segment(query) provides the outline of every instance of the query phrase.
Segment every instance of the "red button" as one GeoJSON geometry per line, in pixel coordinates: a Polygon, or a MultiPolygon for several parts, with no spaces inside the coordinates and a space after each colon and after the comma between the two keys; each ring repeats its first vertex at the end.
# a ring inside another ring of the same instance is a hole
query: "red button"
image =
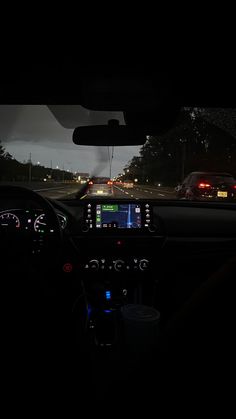
{"type": "Polygon", "coordinates": [[[72,271],[73,269],[73,267],[71,263],[65,263],[63,266],[63,271],[67,273],[72,271]]]}

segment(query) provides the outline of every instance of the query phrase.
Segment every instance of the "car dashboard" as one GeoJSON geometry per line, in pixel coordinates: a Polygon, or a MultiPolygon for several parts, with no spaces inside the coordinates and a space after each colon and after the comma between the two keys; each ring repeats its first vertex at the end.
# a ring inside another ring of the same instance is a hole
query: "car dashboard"
{"type": "MultiPolygon", "coordinates": [[[[194,203],[176,201],[140,200],[123,200],[95,199],[55,201],[50,200],[57,214],[64,239],[73,243],[73,251],[70,257],[70,250],[67,249],[67,258],[73,266],[73,271],[113,273],[154,273],[159,272],[164,260],[168,269],[172,266],[173,261],[184,261],[183,267],[188,265],[192,254],[209,256],[217,252],[235,251],[236,241],[236,209],[234,204],[194,203]],[[77,249],[75,257],[73,252],[77,249]]],[[[24,203],[20,209],[21,202],[4,202],[4,206],[0,210],[0,225],[4,230],[39,235],[54,233],[43,210],[35,205],[24,203]]],[[[223,255],[217,262],[221,262],[223,255]]],[[[190,270],[196,270],[196,266],[190,270]]]]}
{"type": "MultiPolygon", "coordinates": [[[[236,209],[234,204],[194,203],[176,201],[140,200],[109,200],[96,198],[84,200],[50,201],[58,215],[63,241],[62,254],[58,261],[56,280],[77,287],[82,279],[89,284],[95,281],[119,288],[119,292],[129,287],[134,287],[140,282],[145,286],[155,283],[163,292],[155,292],[157,298],[166,291],[165,307],[181,302],[201,283],[217,270],[232,256],[236,253],[236,209]],[[172,296],[177,299],[174,304],[172,296]]],[[[37,254],[38,266],[48,269],[46,265],[50,261],[40,260],[48,237],[53,234],[53,230],[47,220],[47,214],[35,205],[24,203],[20,209],[20,202],[4,202],[0,212],[0,220],[1,228],[33,237],[32,254],[37,254]]],[[[153,293],[152,287],[149,293],[153,293]]]]}
{"type": "Polygon", "coordinates": [[[234,204],[194,203],[176,201],[140,200],[130,200],[126,202],[119,200],[92,199],[81,201],[62,201],[61,204],[66,206],[77,221],[69,235],[74,247],[73,257],[69,252],[64,259],[62,268],[64,277],[69,277],[75,285],[80,277],[91,287],[95,283],[97,289],[113,289],[115,294],[119,296],[126,290],[131,297],[131,301],[137,301],[150,305],[154,305],[167,317],[181,306],[192,293],[236,253],[236,208],[234,204]],[[125,228],[120,219],[120,210],[134,211],[135,224],[132,228],[132,216],[125,228]],[[134,296],[134,289],[136,293],[141,290],[141,300],[134,296]],[[137,226],[137,216],[140,217],[137,226]]]}
{"type": "MultiPolygon", "coordinates": [[[[113,369],[117,364],[122,372],[124,366],[126,375],[131,365],[117,349],[119,344],[123,342],[120,326],[122,307],[146,307],[155,309],[160,315],[160,336],[162,336],[169,321],[191,297],[196,289],[216,272],[236,253],[236,206],[232,204],[197,203],[177,201],[139,200],[112,200],[95,199],[50,201],[56,212],[62,216],[65,223],[60,222],[62,237],[62,248],[54,266],[49,251],[48,260],[44,259],[39,245],[35,256],[40,261],[30,279],[30,287],[24,288],[22,276],[14,275],[18,287],[29,290],[24,305],[29,311],[27,303],[31,302],[31,311],[36,310],[42,332],[42,342],[51,340],[53,346],[59,340],[61,346],[76,341],[76,360],[79,354],[89,358],[86,367],[86,377],[89,364],[92,371],[97,371],[98,366],[106,366],[104,377],[110,378],[110,369],[109,356],[114,357],[113,369]],[[42,288],[37,286],[32,298],[32,284],[43,283],[42,288]],[[56,328],[54,320],[56,316],[58,323],[56,328]],[[62,323],[64,335],[62,339],[62,323]]],[[[0,223],[6,224],[9,212],[14,215],[11,227],[16,229],[18,235],[25,234],[25,228],[30,226],[33,237],[43,238],[43,246],[53,234],[42,209],[26,203],[6,202],[0,213],[0,223]]],[[[37,328],[37,345],[39,340],[37,328]]],[[[123,373],[121,379],[123,384],[123,373]]]]}

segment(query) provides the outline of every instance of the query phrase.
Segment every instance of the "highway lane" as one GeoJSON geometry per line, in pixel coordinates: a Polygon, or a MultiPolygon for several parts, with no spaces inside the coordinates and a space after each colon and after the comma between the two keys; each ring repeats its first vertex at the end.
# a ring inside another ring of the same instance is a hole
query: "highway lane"
{"type": "Polygon", "coordinates": [[[87,199],[85,200],[97,198],[105,199],[103,198],[112,199],[120,198],[123,199],[133,199],[137,200],[142,199],[176,199],[176,194],[172,188],[165,188],[159,187],[157,188],[153,187],[139,186],[132,188],[128,189],[121,187],[123,186],[119,186],[113,185],[113,196],[108,196],[110,197],[99,195],[93,196],[85,194],[79,199],[87,199]]]}
{"type": "Polygon", "coordinates": [[[141,185],[130,189],[128,189],[118,186],[114,186],[114,197],[119,197],[138,200],[141,199],[176,199],[176,195],[174,189],[170,188],[158,187],[157,188],[153,187],[146,187],[145,185],[141,185]]]}
{"type": "MultiPolygon", "coordinates": [[[[30,184],[26,182],[19,182],[16,186],[23,186],[32,189],[41,195],[46,198],[57,199],[76,199],[78,192],[80,199],[92,199],[92,197],[86,194],[86,186],[76,183],[72,183],[64,184],[66,183],[33,182],[30,184]]],[[[122,186],[113,185],[113,197],[108,197],[104,196],[104,198],[113,199],[117,198],[128,199],[137,199],[135,200],[144,199],[176,199],[175,192],[173,188],[163,187],[159,187],[143,185],[138,185],[131,189],[127,189],[122,186]]],[[[102,195],[97,195],[96,198],[103,198],[102,195]]]]}
{"type": "Polygon", "coordinates": [[[7,186],[17,186],[27,188],[33,190],[41,195],[46,198],[59,199],[72,199],[76,197],[76,195],[84,186],[77,183],[73,183],[51,182],[33,181],[31,182],[0,182],[0,185],[7,186]]]}
{"type": "Polygon", "coordinates": [[[46,198],[57,199],[75,199],[77,194],[81,189],[81,186],[77,184],[72,184],[64,186],[49,188],[35,189],[33,190],[46,198]]]}

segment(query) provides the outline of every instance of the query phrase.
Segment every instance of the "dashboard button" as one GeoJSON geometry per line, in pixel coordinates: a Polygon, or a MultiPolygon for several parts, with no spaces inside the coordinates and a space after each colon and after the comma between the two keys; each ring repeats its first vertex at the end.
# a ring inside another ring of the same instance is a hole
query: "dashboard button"
{"type": "Polygon", "coordinates": [[[122,260],[116,260],[114,264],[114,267],[116,271],[120,271],[119,272],[124,270],[125,268],[125,262],[122,260]]]}
{"type": "Polygon", "coordinates": [[[142,259],[141,261],[140,259],[139,266],[140,270],[145,271],[143,270],[147,270],[149,267],[149,261],[146,259],[142,259]]]}
{"type": "Polygon", "coordinates": [[[68,262],[69,263],[65,263],[63,266],[63,271],[67,273],[70,273],[73,269],[73,268],[72,264],[68,262]]]}

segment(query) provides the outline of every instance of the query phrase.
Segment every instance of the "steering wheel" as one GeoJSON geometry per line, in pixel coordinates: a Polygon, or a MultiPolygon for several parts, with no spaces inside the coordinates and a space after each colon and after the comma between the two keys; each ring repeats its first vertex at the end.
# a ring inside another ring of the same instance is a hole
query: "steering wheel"
{"type": "MultiPolygon", "coordinates": [[[[58,263],[60,251],[62,247],[62,233],[59,220],[53,206],[43,197],[32,190],[23,187],[3,185],[5,186],[0,186],[0,207],[2,207],[1,202],[13,201],[17,203],[17,201],[27,209],[33,204],[35,209],[35,203],[46,214],[47,220],[50,226],[50,230],[44,237],[40,237],[41,242],[45,247],[44,255],[50,258],[50,263],[51,267],[55,266],[58,263]]],[[[36,255],[34,250],[32,250],[33,244],[37,246],[37,239],[39,240],[39,236],[33,237],[25,232],[12,232],[8,231],[2,227],[0,227],[0,244],[1,258],[4,262],[1,266],[1,271],[13,272],[13,271],[18,273],[24,271],[25,274],[36,255]]],[[[43,264],[40,264],[41,268],[43,268],[43,264]]],[[[41,255],[38,254],[39,259],[41,255]]]]}

